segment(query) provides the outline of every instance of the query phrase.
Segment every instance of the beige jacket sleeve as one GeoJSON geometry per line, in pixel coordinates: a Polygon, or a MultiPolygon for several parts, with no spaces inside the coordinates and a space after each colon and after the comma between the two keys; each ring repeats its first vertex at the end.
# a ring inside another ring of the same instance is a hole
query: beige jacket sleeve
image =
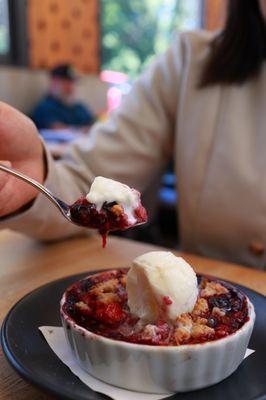
{"type": "MultiPolygon", "coordinates": [[[[118,110],[114,112],[106,123],[97,123],[91,130],[89,138],[85,138],[72,145],[66,158],[56,163],[47,151],[48,167],[48,175],[45,184],[54,194],[69,204],[73,203],[76,199],[88,192],[91,183],[95,176],[105,176],[125,183],[142,191],[147,187],[158,171],[169,159],[173,150],[174,133],[175,129],[180,77],[182,73],[182,35],[168,51],[155,62],[150,69],[145,72],[135,84],[130,93],[124,99],[118,110]]],[[[43,195],[39,195],[29,210],[16,216],[1,221],[0,228],[9,228],[43,240],[59,239],[84,232],[84,230],[67,222],[43,195]]]]}

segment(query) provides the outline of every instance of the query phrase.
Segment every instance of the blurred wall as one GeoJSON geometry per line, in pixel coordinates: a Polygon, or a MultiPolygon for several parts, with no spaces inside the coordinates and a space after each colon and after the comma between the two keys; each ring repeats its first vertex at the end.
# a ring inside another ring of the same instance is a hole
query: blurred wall
{"type": "MultiPolygon", "coordinates": [[[[32,70],[25,68],[9,67],[0,67],[0,99],[17,108],[21,111],[27,114],[30,114],[37,102],[42,96],[48,88],[48,76],[45,71],[37,70],[32,70]]],[[[97,114],[101,113],[107,109],[107,95],[108,85],[100,80],[98,76],[94,75],[85,75],[77,82],[77,97],[90,107],[97,114]]]]}
{"type": "Polygon", "coordinates": [[[28,0],[28,25],[29,47],[29,63],[32,68],[50,68],[58,64],[67,62],[73,65],[82,72],[91,73],[98,73],[100,68],[99,51],[99,17],[98,0],[28,0]]]}

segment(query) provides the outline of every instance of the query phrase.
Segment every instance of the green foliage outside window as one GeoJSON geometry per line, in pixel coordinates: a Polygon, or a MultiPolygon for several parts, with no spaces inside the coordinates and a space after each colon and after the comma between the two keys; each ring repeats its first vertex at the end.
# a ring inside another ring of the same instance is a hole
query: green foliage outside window
{"type": "Polygon", "coordinates": [[[186,28],[194,28],[199,25],[200,17],[200,0],[101,0],[101,24],[102,46],[101,59],[102,57],[102,70],[106,69],[124,72],[134,79],[147,66],[155,55],[165,51],[171,42],[174,31],[186,28]]]}
{"type": "Polygon", "coordinates": [[[7,9],[8,5],[7,0],[0,0],[0,54],[6,54],[9,49],[9,32],[8,13],[7,9]]]}

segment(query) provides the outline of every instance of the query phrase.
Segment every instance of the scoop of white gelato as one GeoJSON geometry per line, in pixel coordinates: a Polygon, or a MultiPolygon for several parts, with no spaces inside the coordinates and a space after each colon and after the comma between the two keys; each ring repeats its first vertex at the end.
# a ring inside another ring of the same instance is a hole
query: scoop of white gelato
{"type": "Polygon", "coordinates": [[[157,320],[158,318],[174,322],[180,314],[192,311],[196,302],[198,294],[198,287],[196,274],[190,265],[182,257],[177,257],[170,252],[158,251],[154,251],[141,255],[135,259],[127,275],[127,282],[126,284],[128,296],[128,304],[132,314],[147,322],[151,322],[157,320]]]}
{"type": "Polygon", "coordinates": [[[137,190],[133,189],[126,185],[114,180],[99,176],[94,179],[86,198],[89,202],[95,204],[98,211],[100,210],[105,202],[116,202],[123,207],[125,213],[127,214],[129,223],[133,224],[137,221],[134,215],[134,210],[138,207],[140,200],[140,195],[137,190]]]}

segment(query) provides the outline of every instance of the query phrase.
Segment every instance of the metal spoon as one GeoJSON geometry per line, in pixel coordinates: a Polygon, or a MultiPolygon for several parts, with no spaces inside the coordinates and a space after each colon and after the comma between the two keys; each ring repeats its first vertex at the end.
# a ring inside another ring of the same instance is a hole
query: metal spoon
{"type": "MultiPolygon", "coordinates": [[[[48,189],[38,182],[22,173],[17,171],[12,168],[4,166],[5,165],[0,164],[0,170],[1,170],[14,176],[20,179],[29,184],[45,195],[59,210],[64,217],[70,222],[77,225],[82,226],[88,227],[87,225],[80,223],[79,223],[72,218],[70,210],[71,210],[71,206],[67,204],[52,194],[48,189]]],[[[144,224],[144,222],[140,222],[136,224],[133,226],[138,226],[144,224]]]]}
{"type": "Polygon", "coordinates": [[[59,210],[64,217],[70,222],[80,225],[71,219],[70,208],[70,206],[52,194],[48,189],[38,182],[22,173],[17,171],[12,168],[7,167],[1,164],[0,165],[0,170],[1,170],[14,176],[20,179],[29,184],[45,195],[59,210]]]}

